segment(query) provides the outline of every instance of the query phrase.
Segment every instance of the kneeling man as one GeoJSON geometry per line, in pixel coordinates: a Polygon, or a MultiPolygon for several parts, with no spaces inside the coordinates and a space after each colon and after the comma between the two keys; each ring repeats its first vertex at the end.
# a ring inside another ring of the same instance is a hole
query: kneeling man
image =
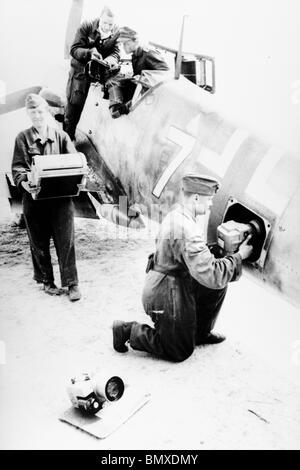
{"type": "Polygon", "coordinates": [[[186,175],[182,182],[182,203],[165,217],[156,240],[156,250],[146,278],[142,299],[145,311],[154,322],[154,329],[145,323],[115,321],[113,325],[113,344],[116,351],[127,352],[126,341],[134,349],[148,352],[162,358],[178,362],[187,359],[193,352],[196,345],[220,343],[225,337],[212,332],[215,323],[225,297],[228,283],[237,280],[242,274],[242,261],[251,255],[253,248],[248,244],[250,236],[242,243],[237,253],[217,259],[210,251],[205,241],[204,230],[197,221],[195,217],[206,214],[219,187],[218,181],[213,177],[202,175],[186,175]]]}

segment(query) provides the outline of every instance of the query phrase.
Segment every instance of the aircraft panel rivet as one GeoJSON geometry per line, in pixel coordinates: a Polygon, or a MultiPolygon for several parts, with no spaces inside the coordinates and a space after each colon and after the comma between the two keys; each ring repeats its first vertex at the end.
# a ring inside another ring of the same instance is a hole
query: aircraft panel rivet
{"type": "Polygon", "coordinates": [[[99,103],[97,102],[96,101],[95,106],[99,106],[99,103]]]}
{"type": "Polygon", "coordinates": [[[90,128],[88,132],[90,134],[92,134],[92,130],[90,128]]]}

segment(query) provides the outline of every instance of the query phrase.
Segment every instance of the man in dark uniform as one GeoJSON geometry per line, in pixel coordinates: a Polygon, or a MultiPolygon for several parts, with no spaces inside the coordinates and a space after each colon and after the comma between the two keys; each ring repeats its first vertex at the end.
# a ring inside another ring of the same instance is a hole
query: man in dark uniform
{"type": "Polygon", "coordinates": [[[14,181],[18,189],[22,192],[23,212],[29,239],[34,271],[34,279],[39,283],[43,283],[45,292],[51,295],[59,295],[62,291],[55,286],[50,253],[50,240],[52,236],[55,246],[59,264],[62,287],[68,287],[69,297],[71,301],[79,300],[81,296],[78,287],[74,242],[74,212],[72,199],[68,197],[42,200],[34,200],[31,195],[31,191],[28,181],[28,173],[31,169],[32,157],[36,155],[52,155],[71,153],[75,153],[76,151],[69,137],[64,131],[51,127],[47,123],[49,115],[48,104],[40,95],[30,94],[26,98],[25,105],[33,126],[21,132],[16,136],[12,165],[12,172],[14,181]]]}
{"type": "Polygon", "coordinates": [[[118,34],[118,29],[114,23],[114,15],[108,7],[104,7],[101,13],[100,18],[93,21],[84,22],[78,30],[70,50],[71,58],[71,67],[67,87],[67,103],[65,115],[65,130],[74,141],[76,127],[81,115],[88,92],[90,84],[90,80],[86,72],[86,65],[92,58],[104,60],[109,65],[111,74],[117,73],[119,69],[118,65],[119,57],[119,47],[117,41],[118,34]]]}
{"type": "Polygon", "coordinates": [[[191,355],[196,345],[220,343],[225,337],[212,332],[217,317],[224,300],[228,283],[239,278],[242,271],[242,260],[249,257],[253,248],[248,244],[250,236],[242,243],[237,253],[216,260],[206,244],[203,228],[195,218],[206,213],[219,186],[218,181],[212,177],[200,175],[188,175],[183,178],[183,201],[181,205],[169,213],[163,221],[156,242],[156,249],[152,265],[147,275],[142,298],[145,311],[154,322],[154,329],[148,325],[135,322],[127,322],[115,321],[113,325],[113,346],[119,353],[128,351],[126,344],[127,340],[133,349],[145,351],[172,361],[183,361],[191,355]]]}
{"type": "MultiPolygon", "coordinates": [[[[137,32],[128,27],[121,27],[119,33],[118,42],[122,43],[126,54],[132,54],[132,62],[133,76],[135,77],[141,74],[142,70],[155,70],[168,71],[169,67],[157,50],[141,45],[139,41],[137,32]]],[[[122,114],[128,114],[130,107],[130,102],[136,86],[136,80],[131,78],[126,78],[122,79],[120,75],[116,75],[115,79],[110,80],[109,87],[110,109],[113,117],[115,118],[122,114]]]]}

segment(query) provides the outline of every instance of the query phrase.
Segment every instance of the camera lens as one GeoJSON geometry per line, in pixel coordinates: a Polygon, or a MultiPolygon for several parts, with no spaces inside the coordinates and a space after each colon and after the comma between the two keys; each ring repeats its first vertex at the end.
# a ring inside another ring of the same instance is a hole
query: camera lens
{"type": "Polygon", "coordinates": [[[120,399],[124,392],[124,384],[123,380],[119,377],[118,376],[114,376],[109,379],[107,383],[105,388],[105,392],[106,396],[109,401],[114,401],[120,399]]]}

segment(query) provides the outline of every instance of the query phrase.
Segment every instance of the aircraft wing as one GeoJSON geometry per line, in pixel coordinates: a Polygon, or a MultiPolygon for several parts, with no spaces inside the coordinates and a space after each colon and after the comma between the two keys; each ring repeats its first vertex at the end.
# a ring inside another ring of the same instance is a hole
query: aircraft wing
{"type": "Polygon", "coordinates": [[[9,94],[2,98],[3,103],[0,102],[0,115],[8,113],[24,107],[25,100],[26,96],[30,93],[34,93],[38,94],[42,88],[41,86],[32,86],[9,94]]]}

